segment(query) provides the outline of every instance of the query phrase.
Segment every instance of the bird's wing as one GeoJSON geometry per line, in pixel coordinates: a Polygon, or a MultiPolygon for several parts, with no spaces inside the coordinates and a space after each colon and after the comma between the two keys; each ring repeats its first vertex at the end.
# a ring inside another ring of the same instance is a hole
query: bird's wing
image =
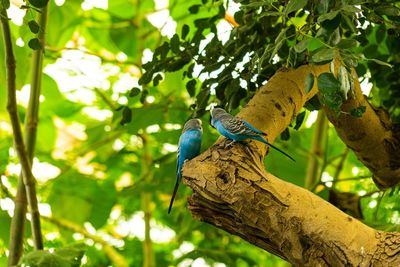
{"type": "Polygon", "coordinates": [[[245,125],[251,130],[260,135],[265,135],[267,134],[257,129],[253,126],[247,122],[241,119],[240,119],[244,125],[245,125]]]}
{"type": "Polygon", "coordinates": [[[224,128],[233,134],[238,135],[256,136],[260,134],[258,130],[252,130],[256,128],[252,127],[251,127],[246,126],[250,124],[246,123],[245,125],[244,121],[232,116],[224,118],[221,119],[221,122],[224,128]]]}

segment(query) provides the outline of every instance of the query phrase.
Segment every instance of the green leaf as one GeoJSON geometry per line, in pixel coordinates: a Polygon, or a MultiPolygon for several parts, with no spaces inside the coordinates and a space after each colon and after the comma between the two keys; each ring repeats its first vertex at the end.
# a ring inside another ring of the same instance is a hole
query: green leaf
{"type": "Polygon", "coordinates": [[[297,45],[294,46],[294,50],[298,53],[300,53],[307,49],[310,39],[307,39],[303,40],[295,44],[297,45]]]}
{"type": "Polygon", "coordinates": [[[38,267],[46,266],[51,267],[79,267],[81,263],[82,258],[85,252],[82,245],[79,249],[76,245],[75,247],[63,248],[58,249],[53,253],[46,251],[42,250],[29,252],[22,258],[22,262],[23,266],[38,267]]]}
{"type": "Polygon", "coordinates": [[[340,82],[336,79],[332,73],[322,73],[318,78],[318,87],[319,89],[322,102],[331,109],[337,112],[339,112],[343,101],[340,90],[341,86],[340,82]]]}
{"type": "Polygon", "coordinates": [[[193,79],[191,80],[186,83],[186,87],[187,91],[191,97],[194,97],[195,95],[195,91],[196,81],[197,80],[193,79]]]}
{"type": "MultiPolygon", "coordinates": [[[[134,7],[131,2],[124,0],[114,0],[108,2],[108,9],[107,9],[110,13],[111,14],[120,18],[129,19],[133,18],[133,17],[137,16],[139,11],[138,8],[134,7]]],[[[151,1],[146,1],[149,2],[151,1]]]]}
{"type": "Polygon", "coordinates": [[[306,77],[304,81],[304,85],[305,91],[306,93],[310,92],[314,84],[314,75],[311,73],[309,73],[306,77]]]}
{"type": "Polygon", "coordinates": [[[131,89],[129,93],[129,97],[134,97],[140,94],[141,90],[139,88],[135,87],[131,89]]]}
{"type": "Polygon", "coordinates": [[[318,87],[319,91],[323,94],[326,94],[339,92],[341,84],[340,83],[334,76],[332,73],[323,73],[319,75],[317,79],[318,87]]]}
{"type": "Polygon", "coordinates": [[[42,46],[38,38],[34,38],[32,39],[28,42],[28,46],[32,49],[34,50],[38,50],[42,48],[42,46]]]}
{"type": "MultiPolygon", "coordinates": [[[[71,40],[72,37],[77,28],[81,26],[84,20],[84,19],[81,15],[81,2],[77,1],[65,1],[63,5],[59,6],[55,4],[49,4],[49,14],[51,14],[51,22],[47,23],[46,30],[46,45],[53,47],[65,47],[66,43],[71,40]]],[[[95,38],[89,38],[92,36],[88,36],[89,29],[86,29],[87,31],[85,35],[86,43],[89,44],[98,44],[103,37],[104,36],[108,38],[102,44],[102,49],[106,45],[110,45],[112,43],[103,29],[98,29],[97,33],[95,38]]]]}
{"type": "Polygon", "coordinates": [[[42,93],[45,99],[41,105],[40,109],[50,114],[54,114],[60,117],[65,118],[69,117],[75,114],[83,108],[82,104],[75,103],[68,100],[62,95],[57,84],[51,76],[44,74],[42,78],[42,93]]]}
{"type": "Polygon", "coordinates": [[[375,10],[378,14],[382,15],[393,16],[400,16],[400,9],[394,6],[390,5],[383,5],[375,8],[375,10]]]}
{"type": "Polygon", "coordinates": [[[145,85],[149,83],[150,83],[150,80],[151,82],[153,76],[153,72],[151,71],[146,71],[141,77],[138,81],[139,85],[145,85]]]}
{"type": "Polygon", "coordinates": [[[158,86],[160,81],[164,78],[163,77],[159,72],[153,79],[153,84],[154,86],[158,86]]]}
{"type": "Polygon", "coordinates": [[[322,47],[325,46],[323,42],[318,38],[311,38],[307,43],[307,48],[310,52],[322,47]]]}
{"type": "Polygon", "coordinates": [[[95,228],[100,228],[107,222],[112,208],[116,202],[116,191],[112,181],[108,180],[109,181],[100,182],[96,179],[82,174],[75,171],[71,170],[63,174],[62,174],[51,182],[51,190],[48,199],[48,203],[51,203],[52,212],[54,217],[71,221],[81,225],[88,220],[95,228]]]}
{"type": "Polygon", "coordinates": [[[304,120],[305,119],[306,111],[304,111],[300,113],[296,116],[296,123],[294,127],[295,130],[298,130],[302,124],[304,120]]]}
{"type": "Polygon", "coordinates": [[[182,39],[185,39],[188,34],[190,29],[188,25],[186,24],[185,23],[182,27],[181,36],[182,39]]]}
{"type": "Polygon", "coordinates": [[[289,128],[286,128],[280,135],[280,139],[286,141],[290,139],[290,135],[289,128]]]}
{"type": "Polygon", "coordinates": [[[294,11],[296,11],[305,7],[308,1],[306,0],[290,0],[288,4],[287,5],[285,12],[286,15],[294,11]]]}
{"type": "Polygon", "coordinates": [[[359,42],[353,39],[343,39],[335,46],[342,49],[347,49],[354,48],[359,46],[359,42]]]}
{"type": "MultiPolygon", "coordinates": [[[[116,47],[126,54],[128,57],[135,58],[139,55],[137,54],[138,48],[138,42],[134,42],[131,40],[139,39],[137,27],[133,27],[132,25],[128,25],[125,27],[116,27],[111,30],[108,31],[110,38],[114,43],[116,47]],[[126,37],[129,36],[129,38],[126,37]]],[[[113,19],[113,23],[117,24],[123,22],[123,20],[117,19],[113,19]]]]}
{"type": "Polygon", "coordinates": [[[341,107],[343,103],[343,100],[340,94],[324,94],[322,99],[323,103],[331,109],[337,112],[339,112],[341,107]]]}
{"type": "Polygon", "coordinates": [[[362,10],[353,5],[343,5],[342,10],[346,12],[353,13],[363,12],[362,11],[362,10]]]}
{"type": "Polygon", "coordinates": [[[122,118],[120,122],[121,125],[124,125],[131,122],[132,120],[132,111],[129,107],[125,106],[122,111],[122,118]]]}
{"type": "Polygon", "coordinates": [[[357,33],[358,31],[355,24],[357,24],[357,21],[352,22],[354,21],[351,18],[345,14],[343,14],[342,17],[347,25],[353,33],[357,33]]]}
{"type": "Polygon", "coordinates": [[[334,10],[336,11],[332,11],[328,13],[322,15],[318,17],[317,22],[320,23],[326,20],[331,20],[335,18],[339,13],[339,10],[334,10]]]}
{"type": "Polygon", "coordinates": [[[28,22],[28,24],[29,28],[32,33],[37,34],[39,31],[40,27],[38,23],[34,20],[32,20],[28,22]]]}
{"type": "Polygon", "coordinates": [[[340,65],[338,71],[338,79],[341,85],[340,89],[343,96],[346,101],[348,93],[352,90],[351,85],[350,79],[351,79],[350,75],[347,70],[343,65],[340,65]]]}
{"type": "Polygon", "coordinates": [[[189,9],[188,9],[191,14],[197,14],[199,11],[199,9],[201,5],[191,5],[193,6],[189,7],[189,9]]]}
{"type": "Polygon", "coordinates": [[[362,114],[364,114],[366,110],[366,106],[362,106],[355,108],[351,109],[350,114],[354,117],[358,117],[358,118],[362,117],[362,114]]]}
{"type": "Polygon", "coordinates": [[[144,104],[146,100],[146,96],[147,97],[149,93],[148,90],[144,89],[142,92],[140,99],[140,101],[143,105],[144,104]]]}
{"type": "Polygon", "coordinates": [[[1,3],[1,7],[5,9],[8,9],[10,6],[10,1],[8,0],[1,0],[0,3],[1,3]]]}
{"type": "Polygon", "coordinates": [[[33,5],[33,6],[37,8],[41,8],[45,7],[48,3],[49,0],[29,0],[29,3],[33,5]]]}
{"type": "Polygon", "coordinates": [[[382,60],[374,59],[367,59],[368,61],[372,61],[380,65],[385,66],[391,68],[392,68],[394,67],[390,64],[386,62],[380,61],[382,60]]]}
{"type": "Polygon", "coordinates": [[[333,49],[329,48],[325,48],[320,50],[319,50],[314,54],[313,54],[311,58],[314,63],[325,63],[330,61],[335,57],[336,53],[337,52],[333,49]]]}
{"type": "Polygon", "coordinates": [[[176,54],[180,53],[181,52],[180,49],[180,43],[179,36],[176,34],[174,34],[170,41],[171,51],[176,54]]]}

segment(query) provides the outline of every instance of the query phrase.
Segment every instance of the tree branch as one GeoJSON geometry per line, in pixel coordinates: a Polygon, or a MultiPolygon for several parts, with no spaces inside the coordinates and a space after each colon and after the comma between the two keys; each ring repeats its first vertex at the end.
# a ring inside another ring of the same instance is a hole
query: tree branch
{"type": "Polygon", "coordinates": [[[285,259],[296,266],[400,266],[400,233],[388,233],[377,231],[363,224],[307,190],[281,180],[263,170],[262,159],[245,144],[236,144],[230,149],[225,148],[226,142],[220,142],[195,159],[186,163],[183,174],[185,183],[193,189],[194,193],[189,199],[189,207],[194,218],[201,220],[216,226],[232,234],[238,235],[249,242],[285,259]]]}
{"type": "MultiPolygon", "coordinates": [[[[388,266],[400,266],[400,233],[388,233],[377,231],[363,224],[307,190],[281,180],[264,170],[263,160],[267,147],[260,142],[251,141],[233,144],[230,148],[226,148],[226,139],[221,137],[217,143],[201,155],[186,163],[183,169],[183,181],[193,189],[194,193],[189,199],[189,207],[194,217],[223,229],[244,239],[284,259],[297,266],[361,266],[365,265],[388,266]]],[[[238,115],[265,133],[271,143],[289,124],[305,102],[317,93],[316,82],[308,94],[304,89],[304,80],[310,72],[316,77],[323,72],[329,72],[328,66],[305,66],[292,70],[285,70],[276,73],[238,115]]]]}
{"type": "Polygon", "coordinates": [[[35,249],[43,249],[43,244],[40,226],[40,217],[37,204],[35,184],[35,179],[32,174],[31,169],[31,165],[26,150],[19,121],[17,109],[15,80],[16,78],[15,69],[16,65],[12,45],[12,39],[9,24],[7,13],[5,9],[1,7],[0,14],[0,18],[3,30],[3,37],[5,45],[7,76],[7,83],[8,95],[7,108],[12,126],[15,147],[22,167],[23,179],[27,196],[28,203],[30,208],[32,231],[35,249]]]}
{"type": "Polygon", "coordinates": [[[342,106],[342,111],[339,116],[333,111],[324,108],[330,121],[335,127],[338,134],[343,141],[349,148],[353,150],[357,157],[373,174],[374,181],[380,188],[385,188],[394,186],[400,182],[400,140],[394,135],[394,127],[387,113],[382,109],[376,109],[368,102],[366,97],[362,93],[359,81],[353,72],[354,92],[355,98],[349,97],[342,106]],[[352,109],[361,107],[365,105],[366,109],[361,118],[355,117],[350,114],[352,109]]]}

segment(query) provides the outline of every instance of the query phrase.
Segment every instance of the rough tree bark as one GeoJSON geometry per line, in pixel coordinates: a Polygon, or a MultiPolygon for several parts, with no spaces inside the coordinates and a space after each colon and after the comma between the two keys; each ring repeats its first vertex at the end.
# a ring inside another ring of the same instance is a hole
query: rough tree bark
{"type": "MultiPolygon", "coordinates": [[[[342,212],[332,205],[307,190],[281,180],[264,170],[263,160],[267,147],[259,142],[236,143],[227,149],[225,140],[221,137],[216,144],[195,159],[186,163],[183,170],[184,182],[192,188],[194,193],[189,199],[189,207],[194,217],[223,229],[244,239],[298,266],[400,266],[400,233],[391,233],[374,230],[342,212]]],[[[328,66],[303,66],[295,70],[278,71],[238,115],[245,119],[257,128],[268,133],[267,139],[271,142],[284,130],[307,100],[317,93],[316,82],[309,94],[304,91],[304,79],[310,72],[317,76],[321,73],[329,71],[328,66]]],[[[376,113],[366,113],[365,116],[377,116],[376,113]]],[[[369,155],[368,160],[375,156],[369,155]]]]}
{"type": "Polygon", "coordinates": [[[358,79],[354,79],[354,98],[349,98],[342,106],[342,111],[339,116],[327,108],[325,110],[330,121],[334,125],[337,132],[340,137],[348,147],[354,151],[358,159],[367,167],[372,171],[375,184],[382,188],[391,187],[397,185],[400,181],[400,141],[396,135],[395,128],[390,119],[388,114],[382,109],[376,109],[368,102],[366,97],[362,93],[358,79]],[[350,115],[350,111],[361,106],[365,106],[366,110],[362,117],[358,118],[350,115]]]}

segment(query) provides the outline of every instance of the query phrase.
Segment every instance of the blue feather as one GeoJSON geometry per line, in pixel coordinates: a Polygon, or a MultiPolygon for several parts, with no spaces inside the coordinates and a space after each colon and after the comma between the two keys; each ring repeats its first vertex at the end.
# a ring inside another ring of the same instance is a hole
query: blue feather
{"type": "Polygon", "coordinates": [[[211,121],[213,126],[217,129],[220,134],[231,140],[236,141],[243,141],[249,139],[257,140],[267,145],[280,152],[292,160],[295,161],[290,155],[278,148],[271,144],[263,138],[262,139],[261,135],[267,135],[261,131],[257,129],[247,122],[241,119],[235,117],[231,115],[224,110],[220,108],[214,108],[211,113],[212,119],[211,121]]]}
{"type": "Polygon", "coordinates": [[[180,137],[178,145],[177,166],[176,182],[175,184],[168,211],[170,213],[173,204],[180,182],[182,178],[182,169],[186,160],[194,159],[193,158],[200,154],[201,140],[202,134],[201,121],[196,119],[191,119],[185,124],[183,132],[180,137]]]}

